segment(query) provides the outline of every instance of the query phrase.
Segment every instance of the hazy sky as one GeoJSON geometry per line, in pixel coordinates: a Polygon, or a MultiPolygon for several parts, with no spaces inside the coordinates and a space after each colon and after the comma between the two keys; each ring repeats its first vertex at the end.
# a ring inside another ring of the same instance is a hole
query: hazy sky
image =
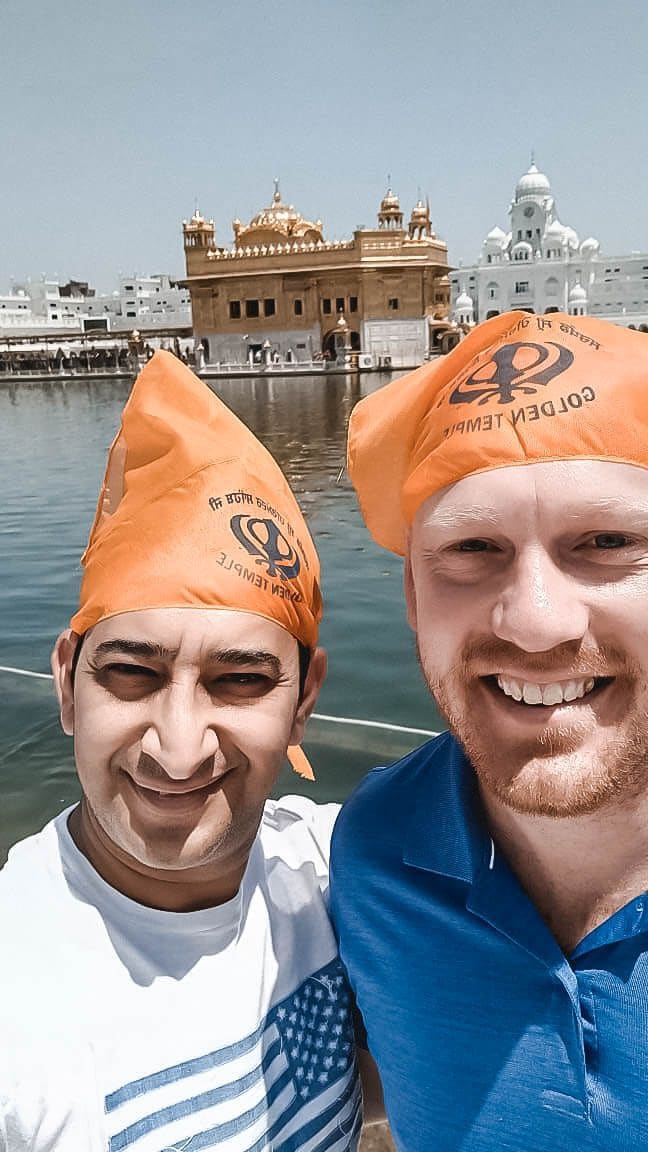
{"type": "Polygon", "coordinates": [[[191,215],[197,197],[202,212],[216,221],[218,242],[230,244],[232,218],[246,220],[270,200],[276,175],[284,197],[309,218],[322,218],[328,239],[344,238],[359,224],[372,225],[389,174],[407,215],[420,191],[430,198],[434,228],[448,243],[451,263],[473,263],[486,232],[496,223],[506,227],[509,198],[534,149],[538,165],[550,178],[562,220],[584,236],[595,235],[609,255],[648,249],[648,3],[644,0],[465,0],[235,0],[0,0],[0,286],[41,275],[87,279],[101,290],[113,288],[119,272],[184,271],[180,220],[191,215]]]}

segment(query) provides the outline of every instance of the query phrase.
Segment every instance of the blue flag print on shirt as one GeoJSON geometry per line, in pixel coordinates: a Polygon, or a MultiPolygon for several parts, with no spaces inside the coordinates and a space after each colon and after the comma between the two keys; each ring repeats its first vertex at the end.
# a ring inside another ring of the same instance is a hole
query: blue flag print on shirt
{"type": "Polygon", "coordinates": [[[253,1033],[235,1043],[129,1083],[109,1095],[104,1102],[110,1133],[109,1152],[193,1152],[216,1147],[226,1152],[346,1152],[356,1149],[361,1125],[360,1094],[355,1060],[350,996],[338,958],[308,978],[272,1010],[253,1033]]]}

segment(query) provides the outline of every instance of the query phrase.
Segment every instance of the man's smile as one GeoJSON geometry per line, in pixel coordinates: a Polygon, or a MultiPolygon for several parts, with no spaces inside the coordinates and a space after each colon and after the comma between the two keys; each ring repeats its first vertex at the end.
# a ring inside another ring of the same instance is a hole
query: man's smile
{"type": "Polygon", "coordinates": [[[171,814],[178,814],[185,811],[190,812],[201,806],[215,793],[220,789],[224,778],[230,773],[230,768],[225,768],[219,774],[206,785],[180,788],[180,787],[160,789],[138,783],[127,773],[122,773],[126,777],[127,785],[139,799],[158,810],[171,814]]]}
{"type": "Polygon", "coordinates": [[[496,678],[498,686],[504,694],[519,702],[522,701],[526,704],[551,706],[579,699],[591,692],[595,685],[596,681],[594,677],[587,678],[569,679],[565,681],[555,681],[547,683],[539,683],[508,677],[498,674],[496,678]]]}
{"type": "Polygon", "coordinates": [[[502,673],[497,673],[479,678],[489,690],[489,695],[497,697],[503,702],[504,698],[512,704],[534,707],[538,709],[560,707],[564,705],[578,705],[581,701],[600,694],[603,690],[614,682],[614,677],[588,676],[573,677],[551,680],[533,680],[502,673]]]}

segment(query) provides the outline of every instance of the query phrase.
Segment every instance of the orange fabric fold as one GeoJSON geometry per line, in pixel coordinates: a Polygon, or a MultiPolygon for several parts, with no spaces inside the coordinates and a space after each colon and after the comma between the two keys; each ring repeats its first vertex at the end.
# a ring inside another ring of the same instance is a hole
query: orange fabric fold
{"type": "Polygon", "coordinates": [[[418,508],[428,496],[470,474],[496,468],[556,459],[580,458],[613,460],[648,467],[648,336],[602,320],[554,313],[543,317],[513,311],[480,324],[448,354],[391,383],[362,400],[353,411],[349,425],[348,467],[368,529],[379,545],[404,556],[409,527],[418,508]]]}
{"type": "Polygon", "coordinates": [[[293,770],[299,775],[306,779],[311,780],[315,779],[314,772],[306,755],[301,747],[296,745],[288,746],[287,753],[287,758],[293,770]]]}
{"type": "Polygon", "coordinates": [[[168,352],[157,352],[141,372],[123,412],[121,428],[111,448],[93,527],[82,561],[83,569],[79,609],[70,622],[75,632],[82,633],[102,619],[122,612],[159,607],[223,607],[253,612],[277,622],[308,647],[315,646],[322,610],[318,556],[299,507],[278,465],[249,430],[182,362],[168,352]]]}

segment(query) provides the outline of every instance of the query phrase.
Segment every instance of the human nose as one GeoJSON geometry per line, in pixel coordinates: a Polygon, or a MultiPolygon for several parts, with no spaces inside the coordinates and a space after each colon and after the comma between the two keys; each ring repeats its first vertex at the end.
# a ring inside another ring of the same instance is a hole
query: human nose
{"type": "Polygon", "coordinates": [[[141,751],[155,760],[169,778],[176,780],[189,779],[202,769],[211,774],[215,757],[220,751],[219,737],[211,722],[213,717],[207,714],[203,704],[195,699],[195,695],[190,685],[181,685],[172,683],[156,697],[141,743],[141,751]]]}
{"type": "Polygon", "coordinates": [[[548,553],[540,549],[535,549],[518,556],[498,597],[492,612],[492,629],[498,637],[527,652],[547,651],[565,642],[582,639],[589,626],[589,608],[577,583],[558,567],[548,553]]]}

